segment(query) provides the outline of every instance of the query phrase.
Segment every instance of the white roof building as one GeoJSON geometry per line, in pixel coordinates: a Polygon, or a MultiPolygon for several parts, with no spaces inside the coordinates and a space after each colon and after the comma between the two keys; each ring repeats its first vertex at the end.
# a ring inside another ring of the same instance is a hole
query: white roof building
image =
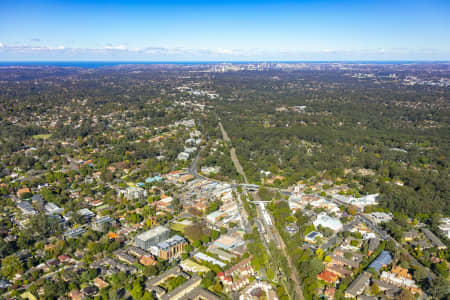
{"type": "Polygon", "coordinates": [[[178,154],[177,159],[180,160],[187,160],[189,158],[189,154],[190,153],[182,152],[178,154]]]}
{"type": "Polygon", "coordinates": [[[439,228],[448,239],[450,239],[450,218],[442,218],[441,221],[441,225],[440,223],[439,228]]]}
{"type": "Polygon", "coordinates": [[[313,223],[316,228],[320,225],[323,227],[329,228],[333,230],[334,231],[339,231],[343,229],[343,225],[339,219],[328,216],[326,213],[320,213],[317,217],[317,218],[313,223]]]}
{"type": "Polygon", "coordinates": [[[395,274],[389,272],[383,271],[380,277],[381,280],[389,282],[397,286],[404,287],[414,288],[418,289],[418,286],[416,285],[414,280],[398,276],[395,274]]]}
{"type": "Polygon", "coordinates": [[[373,212],[371,213],[366,215],[370,220],[376,224],[385,223],[390,221],[391,219],[392,221],[392,215],[391,213],[377,212],[373,212]]]}
{"type": "Polygon", "coordinates": [[[333,198],[339,201],[352,205],[356,206],[361,209],[365,209],[363,208],[370,205],[376,205],[379,203],[377,202],[379,194],[374,194],[363,196],[359,198],[356,198],[352,196],[347,196],[336,194],[332,196],[334,197],[333,198]]]}
{"type": "Polygon", "coordinates": [[[65,209],[61,208],[55,204],[51,202],[49,202],[45,204],[44,209],[50,214],[61,214],[64,210],[65,209]]]}
{"type": "Polygon", "coordinates": [[[197,152],[197,148],[195,147],[185,147],[184,150],[184,152],[191,154],[195,152],[196,150],[197,152]]]}
{"type": "Polygon", "coordinates": [[[217,265],[222,268],[226,266],[226,264],[216,259],[205,254],[201,252],[198,252],[194,254],[194,258],[201,261],[206,261],[212,264],[217,265]]]}

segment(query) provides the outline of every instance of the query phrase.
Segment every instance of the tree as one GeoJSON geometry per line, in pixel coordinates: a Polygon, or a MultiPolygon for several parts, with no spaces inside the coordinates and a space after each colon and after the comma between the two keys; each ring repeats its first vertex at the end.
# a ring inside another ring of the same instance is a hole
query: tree
{"type": "Polygon", "coordinates": [[[202,236],[201,240],[203,244],[205,244],[209,243],[210,240],[209,236],[205,235],[203,236],[202,236]]]}
{"type": "Polygon", "coordinates": [[[318,259],[319,258],[321,260],[322,260],[324,252],[321,248],[318,248],[315,252],[315,253],[318,259]]]}
{"type": "Polygon", "coordinates": [[[271,201],[274,195],[271,191],[264,187],[260,187],[258,191],[258,194],[260,198],[264,201],[271,201]]]}
{"type": "Polygon", "coordinates": [[[413,300],[415,299],[413,294],[409,291],[405,289],[403,289],[400,294],[395,297],[395,300],[413,300]]]}
{"type": "Polygon", "coordinates": [[[12,253],[13,250],[10,244],[5,242],[4,239],[0,239],[0,257],[4,257],[11,253],[12,253]]]}
{"type": "Polygon", "coordinates": [[[184,247],[184,251],[187,253],[189,253],[189,252],[193,251],[193,249],[191,245],[187,245],[184,247]]]}
{"type": "Polygon", "coordinates": [[[210,278],[206,277],[202,279],[201,285],[202,287],[207,288],[212,285],[212,281],[213,282],[210,278]]]}
{"type": "Polygon", "coordinates": [[[136,280],[133,284],[133,287],[130,293],[134,300],[135,299],[141,299],[143,295],[143,288],[140,282],[136,280]]]}
{"type": "Polygon", "coordinates": [[[120,298],[119,294],[118,293],[117,289],[113,288],[111,288],[108,294],[108,299],[115,300],[119,300],[120,298]]]}
{"type": "Polygon", "coordinates": [[[222,293],[222,286],[219,280],[216,280],[216,282],[213,288],[213,290],[217,293],[222,293]]]}
{"type": "Polygon", "coordinates": [[[353,216],[355,215],[357,211],[356,209],[357,208],[353,206],[349,206],[347,210],[349,214],[351,214],[353,216]]]}
{"type": "Polygon", "coordinates": [[[220,232],[219,231],[213,230],[211,233],[211,238],[212,240],[216,240],[220,235],[220,232]]]}
{"type": "Polygon", "coordinates": [[[201,241],[199,240],[195,240],[192,245],[196,248],[199,248],[201,245],[201,241]]]}
{"type": "Polygon", "coordinates": [[[66,286],[64,282],[59,280],[53,281],[55,280],[46,280],[44,283],[44,295],[45,299],[56,299],[60,296],[64,294],[66,291],[66,286]]]}
{"type": "Polygon", "coordinates": [[[433,297],[433,299],[448,299],[448,292],[449,294],[448,287],[448,279],[445,279],[441,277],[437,277],[437,278],[431,281],[431,286],[430,290],[431,294],[433,297]]]}
{"type": "Polygon", "coordinates": [[[428,276],[426,271],[425,268],[419,266],[414,270],[413,277],[414,275],[414,280],[418,282],[418,283],[422,283],[423,281],[423,280],[427,279],[428,276]]]}
{"type": "Polygon", "coordinates": [[[380,292],[379,286],[375,283],[373,283],[371,287],[371,293],[374,295],[378,295],[380,292]]]}
{"type": "Polygon", "coordinates": [[[207,235],[210,233],[209,232],[205,226],[201,226],[203,225],[199,223],[195,223],[192,225],[187,227],[185,230],[184,234],[191,240],[201,240],[203,236],[203,235],[207,235]]]}
{"type": "Polygon", "coordinates": [[[17,256],[13,255],[10,255],[2,260],[1,272],[3,276],[9,279],[12,279],[15,274],[23,271],[23,263],[19,260],[17,256]]]}
{"type": "Polygon", "coordinates": [[[442,261],[433,265],[433,270],[442,277],[445,278],[447,278],[449,275],[449,273],[446,261],[444,260],[442,260],[442,261]]]}
{"type": "Polygon", "coordinates": [[[154,300],[154,298],[151,292],[147,291],[145,291],[144,296],[143,294],[142,300],[154,300]]]}

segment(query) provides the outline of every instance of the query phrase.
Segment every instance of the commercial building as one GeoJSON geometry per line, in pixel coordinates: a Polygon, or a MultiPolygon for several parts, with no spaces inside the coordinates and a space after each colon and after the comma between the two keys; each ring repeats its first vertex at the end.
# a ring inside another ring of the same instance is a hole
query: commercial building
{"type": "Polygon", "coordinates": [[[152,247],[152,253],[157,256],[165,260],[171,259],[178,256],[183,252],[184,248],[187,244],[187,240],[182,237],[178,235],[176,235],[164,241],[157,244],[156,246],[152,247]]]}
{"type": "Polygon", "coordinates": [[[229,234],[225,235],[223,235],[213,243],[214,246],[229,251],[231,251],[236,248],[244,244],[244,241],[239,238],[233,236],[229,234]]]}
{"type": "Polygon", "coordinates": [[[95,217],[95,214],[93,212],[86,208],[84,208],[77,211],[77,213],[81,216],[87,220],[89,220],[94,217],[95,217]]]}
{"type": "Polygon", "coordinates": [[[92,229],[95,231],[102,232],[106,231],[109,227],[115,224],[115,220],[113,219],[109,216],[105,216],[94,220],[92,223],[92,229]]]}
{"type": "Polygon", "coordinates": [[[206,218],[207,222],[211,224],[214,224],[220,220],[226,217],[228,213],[218,210],[207,215],[206,218]]]}
{"type": "Polygon", "coordinates": [[[359,198],[356,198],[352,196],[345,196],[337,194],[331,196],[333,197],[333,198],[341,202],[343,202],[349,205],[352,205],[359,208],[360,209],[364,209],[364,207],[372,205],[377,205],[378,203],[378,194],[367,195],[359,198]]]}
{"type": "Polygon", "coordinates": [[[313,223],[315,227],[321,226],[327,228],[329,228],[336,232],[337,231],[339,231],[343,229],[343,225],[339,219],[337,218],[331,217],[329,216],[325,213],[320,213],[317,217],[317,218],[313,223]]]}
{"type": "Polygon", "coordinates": [[[146,250],[155,245],[169,238],[170,230],[167,228],[162,226],[158,226],[154,228],[140,234],[135,237],[135,242],[136,246],[146,250]]]}
{"type": "Polygon", "coordinates": [[[211,247],[210,247],[206,250],[213,254],[217,255],[219,259],[229,262],[236,258],[237,256],[233,254],[229,253],[217,248],[211,247]]]}
{"type": "Polygon", "coordinates": [[[198,261],[205,261],[218,266],[221,268],[225,267],[227,265],[221,261],[216,259],[201,252],[197,252],[193,257],[198,261]]]}
{"type": "Polygon", "coordinates": [[[79,228],[71,229],[69,230],[64,233],[64,237],[69,238],[75,238],[80,236],[86,232],[84,228],[78,227],[79,228]]]}
{"type": "Polygon", "coordinates": [[[373,212],[365,215],[374,223],[377,224],[386,223],[392,220],[392,215],[391,213],[377,212],[373,212]]]}

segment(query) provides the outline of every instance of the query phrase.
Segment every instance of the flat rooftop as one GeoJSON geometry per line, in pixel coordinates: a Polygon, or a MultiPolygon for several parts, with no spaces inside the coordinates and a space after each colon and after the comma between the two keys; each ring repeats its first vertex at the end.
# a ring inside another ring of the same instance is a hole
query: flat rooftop
{"type": "Polygon", "coordinates": [[[157,227],[142,233],[136,236],[137,239],[143,240],[145,241],[150,239],[154,237],[170,231],[169,229],[163,226],[157,226],[157,227]]]}

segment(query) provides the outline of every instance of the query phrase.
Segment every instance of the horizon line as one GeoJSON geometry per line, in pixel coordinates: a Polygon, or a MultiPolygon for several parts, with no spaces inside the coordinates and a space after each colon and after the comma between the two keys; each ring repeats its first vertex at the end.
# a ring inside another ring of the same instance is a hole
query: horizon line
{"type": "Polygon", "coordinates": [[[315,62],[319,63],[321,62],[325,63],[340,62],[423,62],[450,63],[450,59],[446,60],[426,59],[386,59],[347,59],[343,60],[0,60],[0,63],[70,63],[84,63],[94,62],[101,63],[149,63],[302,63],[309,62],[313,63],[315,62]]]}

